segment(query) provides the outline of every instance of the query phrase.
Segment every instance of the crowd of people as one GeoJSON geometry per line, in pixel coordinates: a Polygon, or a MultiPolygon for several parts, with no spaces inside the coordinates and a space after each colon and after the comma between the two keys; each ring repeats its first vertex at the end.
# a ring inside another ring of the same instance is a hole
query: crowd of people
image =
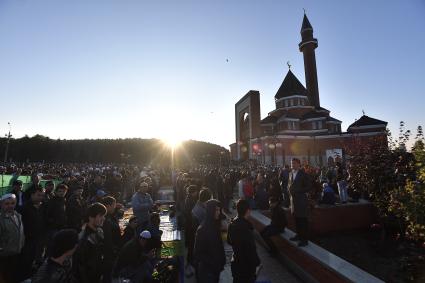
{"type": "Polygon", "coordinates": [[[260,233],[268,247],[271,256],[278,256],[278,251],[270,237],[284,232],[287,225],[286,212],[288,208],[294,218],[296,235],[289,240],[296,242],[299,247],[308,246],[309,212],[312,204],[333,204],[325,201],[331,193],[335,201],[337,197],[342,204],[347,201],[347,191],[348,171],[339,163],[325,169],[313,168],[294,158],[289,166],[285,166],[281,168],[271,167],[249,167],[217,170],[205,168],[182,174],[176,179],[178,199],[185,194],[183,213],[185,226],[187,254],[186,277],[195,275],[198,282],[218,282],[225,263],[223,241],[220,232],[227,231],[227,243],[231,245],[233,249],[231,268],[234,282],[255,282],[256,274],[260,261],[256,251],[252,224],[248,221],[251,209],[270,210],[271,222],[260,233]],[[230,203],[235,203],[236,217],[229,219],[230,223],[226,225],[224,220],[232,215],[230,203]],[[321,190],[322,185],[325,189],[321,190]]]}
{"type": "Polygon", "coordinates": [[[135,282],[150,282],[156,260],[155,251],[160,248],[159,215],[150,195],[155,195],[160,185],[160,170],[143,170],[133,166],[87,165],[32,164],[21,166],[11,165],[0,169],[5,174],[12,175],[10,192],[1,195],[0,224],[0,282],[21,282],[27,280],[34,282],[111,282],[120,278],[131,279],[135,282]],[[123,232],[118,221],[123,216],[124,208],[123,204],[130,203],[133,207],[134,215],[130,220],[123,232]],[[31,176],[31,184],[23,184],[19,177],[26,175],[31,176]],[[23,191],[23,185],[29,186],[23,191]]]}
{"type": "Polygon", "coordinates": [[[297,241],[300,247],[308,245],[308,213],[312,198],[322,203],[333,204],[338,197],[342,203],[347,201],[347,192],[354,200],[353,193],[347,190],[348,172],[339,164],[324,171],[304,165],[294,157],[290,167],[254,167],[250,166],[228,167],[199,166],[179,171],[162,168],[151,169],[132,165],[94,164],[50,164],[10,165],[0,168],[0,173],[12,175],[10,192],[1,196],[0,225],[0,267],[2,279],[6,282],[20,282],[32,278],[32,282],[115,282],[114,280],[125,279],[129,282],[152,282],[153,267],[158,260],[158,251],[161,247],[160,217],[154,200],[158,197],[158,190],[164,182],[173,186],[179,226],[184,228],[187,254],[186,277],[195,276],[198,282],[217,282],[226,262],[222,233],[227,232],[227,243],[231,245],[234,253],[231,264],[234,282],[254,282],[260,262],[256,249],[252,224],[248,220],[251,209],[270,210],[271,222],[261,233],[273,257],[278,253],[270,237],[283,232],[287,224],[285,210],[290,209],[295,219],[297,235],[290,240],[297,241]],[[118,225],[126,204],[132,208],[133,214],[124,230],[118,225]],[[23,183],[18,179],[22,175],[31,176],[31,186],[23,191],[23,183]]]}

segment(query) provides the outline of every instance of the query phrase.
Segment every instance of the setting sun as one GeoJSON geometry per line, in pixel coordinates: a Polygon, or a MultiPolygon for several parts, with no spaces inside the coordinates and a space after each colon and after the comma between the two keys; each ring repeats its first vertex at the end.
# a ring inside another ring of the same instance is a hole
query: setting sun
{"type": "Polygon", "coordinates": [[[176,149],[177,148],[182,144],[183,141],[184,140],[178,137],[166,137],[168,138],[164,138],[160,139],[164,142],[164,144],[172,149],[176,149]]]}

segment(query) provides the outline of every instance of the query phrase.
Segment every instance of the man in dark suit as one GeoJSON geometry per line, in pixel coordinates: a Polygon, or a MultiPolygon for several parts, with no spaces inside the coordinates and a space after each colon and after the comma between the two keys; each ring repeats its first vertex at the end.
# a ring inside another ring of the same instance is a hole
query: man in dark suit
{"type": "Polygon", "coordinates": [[[291,162],[292,171],[289,174],[288,188],[290,197],[291,212],[295,219],[296,229],[297,235],[289,240],[295,241],[299,241],[298,246],[302,247],[308,245],[308,203],[307,192],[311,190],[311,182],[309,177],[301,168],[301,164],[299,159],[293,158],[291,162]]]}

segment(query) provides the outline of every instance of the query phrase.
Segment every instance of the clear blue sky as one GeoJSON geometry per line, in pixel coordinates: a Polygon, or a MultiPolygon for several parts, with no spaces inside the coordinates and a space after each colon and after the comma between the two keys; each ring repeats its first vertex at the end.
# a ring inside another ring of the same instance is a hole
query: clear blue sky
{"type": "Polygon", "coordinates": [[[320,44],[316,52],[321,105],[331,110],[331,115],[343,121],[343,130],[365,111],[367,115],[388,121],[390,129],[396,134],[399,120],[403,120],[412,131],[420,124],[425,125],[425,0],[395,1],[344,1],[192,0],[151,0],[98,0],[47,1],[41,0],[0,0],[0,91],[1,103],[0,134],[7,132],[7,121],[12,122],[14,136],[41,134],[54,138],[85,138],[166,137],[172,135],[217,143],[226,146],[235,140],[234,105],[250,88],[261,92],[261,113],[264,118],[274,107],[274,96],[287,71],[286,61],[291,61],[293,71],[301,82],[305,82],[302,55],[298,49],[304,7],[320,44]]]}

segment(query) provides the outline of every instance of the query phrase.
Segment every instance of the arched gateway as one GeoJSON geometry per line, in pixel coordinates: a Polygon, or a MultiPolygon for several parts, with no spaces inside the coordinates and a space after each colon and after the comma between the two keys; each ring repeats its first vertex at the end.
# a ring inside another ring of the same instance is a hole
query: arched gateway
{"type": "Polygon", "coordinates": [[[330,111],[320,106],[315,50],[318,46],[318,41],[313,36],[313,28],[305,13],[301,29],[301,41],[298,48],[303,53],[306,88],[289,69],[280,87],[274,96],[276,109],[272,110],[265,118],[261,120],[260,107],[260,91],[250,91],[235,104],[236,142],[230,145],[233,160],[240,160],[256,159],[259,163],[277,165],[288,164],[292,158],[296,157],[315,166],[326,165],[330,162],[328,152],[342,152],[340,158],[344,159],[345,149],[360,141],[364,142],[380,136],[385,143],[387,122],[375,119],[364,115],[348,127],[347,132],[341,132],[341,121],[330,116],[330,111]]]}

